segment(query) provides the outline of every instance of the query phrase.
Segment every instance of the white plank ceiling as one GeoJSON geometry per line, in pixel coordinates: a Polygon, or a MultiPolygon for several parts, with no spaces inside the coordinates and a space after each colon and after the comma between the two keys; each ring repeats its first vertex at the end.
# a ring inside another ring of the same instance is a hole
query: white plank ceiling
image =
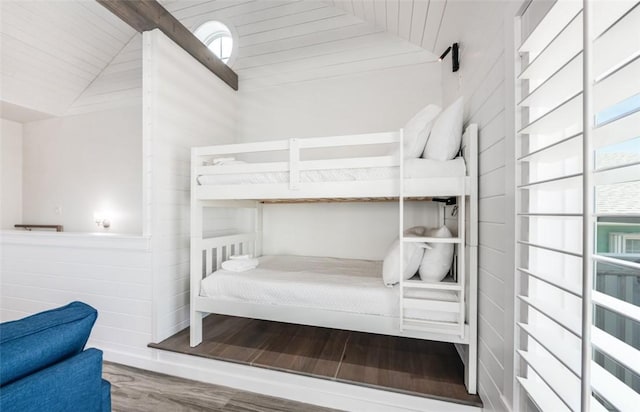
{"type": "Polygon", "coordinates": [[[107,66],[118,52],[127,44],[134,34],[133,30],[94,1],[31,1],[1,0],[0,5],[1,93],[0,100],[38,111],[59,115],[64,112],[107,66]]]}
{"type": "Polygon", "coordinates": [[[442,23],[442,19],[446,9],[447,0],[326,0],[331,4],[376,26],[384,29],[387,33],[398,36],[439,56],[439,51],[435,49],[442,23]]]}
{"type": "Polygon", "coordinates": [[[239,76],[241,89],[312,80],[392,67],[432,62],[436,58],[429,50],[435,42],[445,2],[438,0],[432,0],[431,8],[428,0],[375,1],[305,0],[210,0],[206,1],[160,0],[163,5],[186,26],[193,31],[206,20],[219,20],[231,26],[237,34],[239,43],[238,56],[232,66],[239,76]],[[397,12],[392,11],[395,4],[397,12]]]}
{"type": "MultiPolygon", "coordinates": [[[[432,53],[437,41],[447,0],[159,0],[163,5],[192,31],[207,20],[219,20],[230,25],[237,35],[239,46],[237,58],[231,67],[239,74],[241,88],[246,89],[346,75],[367,71],[436,61],[436,54],[432,53]]],[[[141,79],[141,57],[134,31],[93,0],[58,0],[40,1],[0,0],[1,101],[55,115],[70,114],[107,108],[121,102],[129,104],[139,98],[141,79]]]]}

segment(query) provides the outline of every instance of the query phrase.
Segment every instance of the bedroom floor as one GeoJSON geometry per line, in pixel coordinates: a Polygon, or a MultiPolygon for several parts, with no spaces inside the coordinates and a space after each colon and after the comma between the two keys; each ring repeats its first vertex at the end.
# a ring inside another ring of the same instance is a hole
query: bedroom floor
{"type": "Polygon", "coordinates": [[[210,315],[204,319],[204,338],[202,343],[193,349],[189,345],[189,332],[188,328],[157,344],[148,344],[153,348],[219,360],[234,362],[332,380],[476,406],[482,406],[480,397],[467,394],[464,384],[464,374],[463,365],[453,345],[445,343],[283,323],[219,315],[210,315]]]}

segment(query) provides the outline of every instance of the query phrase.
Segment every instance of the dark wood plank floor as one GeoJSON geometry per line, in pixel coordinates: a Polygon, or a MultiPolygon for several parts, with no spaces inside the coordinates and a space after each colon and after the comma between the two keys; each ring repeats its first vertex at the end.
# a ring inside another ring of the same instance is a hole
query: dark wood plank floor
{"type": "Polygon", "coordinates": [[[464,372],[463,365],[453,345],[446,343],[363,333],[219,315],[210,315],[204,319],[203,343],[194,348],[189,347],[189,328],[184,330],[158,344],[150,344],[149,347],[219,360],[228,361],[366,386],[476,406],[483,406],[478,396],[468,394],[464,385],[464,372]]]}
{"type": "Polygon", "coordinates": [[[334,410],[303,403],[237,390],[231,388],[194,381],[170,376],[112,363],[105,362],[103,368],[103,377],[111,382],[112,412],[174,412],[207,411],[236,412],[330,412],[334,410]]]}

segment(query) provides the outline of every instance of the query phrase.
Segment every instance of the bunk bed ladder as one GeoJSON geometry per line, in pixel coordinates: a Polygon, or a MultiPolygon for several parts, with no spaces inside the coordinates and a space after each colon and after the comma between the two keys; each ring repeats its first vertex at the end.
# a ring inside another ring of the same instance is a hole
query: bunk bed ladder
{"type": "Polygon", "coordinates": [[[400,128],[400,132],[399,147],[400,147],[399,154],[400,158],[399,167],[399,194],[398,198],[399,204],[399,238],[400,242],[399,259],[399,296],[399,326],[400,332],[403,332],[405,328],[404,305],[404,293],[405,283],[403,274],[404,270],[404,243],[406,240],[404,236],[404,153],[404,129],[400,128]]]}
{"type": "MultiPolygon", "coordinates": [[[[466,304],[465,289],[466,275],[465,271],[466,259],[466,230],[465,226],[466,204],[466,194],[457,196],[457,232],[455,238],[439,238],[404,236],[404,202],[405,198],[404,177],[404,131],[400,129],[400,171],[399,194],[399,238],[401,243],[399,269],[400,276],[399,283],[400,290],[399,295],[400,314],[399,327],[401,332],[408,330],[458,335],[461,339],[465,339],[465,314],[466,304]],[[406,242],[433,243],[453,243],[456,252],[451,272],[454,282],[427,283],[413,280],[404,280],[402,274],[404,270],[404,246],[406,242]],[[429,301],[405,296],[406,289],[450,290],[456,294],[456,300],[449,305],[440,303],[439,311],[456,314],[456,322],[431,321],[412,318],[405,316],[405,308],[428,310],[434,309],[429,301]]],[[[446,223],[446,207],[443,206],[445,213],[440,215],[442,223],[446,223]]]]}

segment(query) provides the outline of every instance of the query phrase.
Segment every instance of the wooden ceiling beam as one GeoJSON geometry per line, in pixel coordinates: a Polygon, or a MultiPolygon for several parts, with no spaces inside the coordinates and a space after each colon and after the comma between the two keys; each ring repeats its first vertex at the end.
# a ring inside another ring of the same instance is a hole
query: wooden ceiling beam
{"type": "Polygon", "coordinates": [[[158,28],[172,40],[222,80],[235,90],[238,90],[238,75],[212,52],[187,28],[159,3],[155,0],[95,0],[137,31],[142,32],[158,28]]]}

